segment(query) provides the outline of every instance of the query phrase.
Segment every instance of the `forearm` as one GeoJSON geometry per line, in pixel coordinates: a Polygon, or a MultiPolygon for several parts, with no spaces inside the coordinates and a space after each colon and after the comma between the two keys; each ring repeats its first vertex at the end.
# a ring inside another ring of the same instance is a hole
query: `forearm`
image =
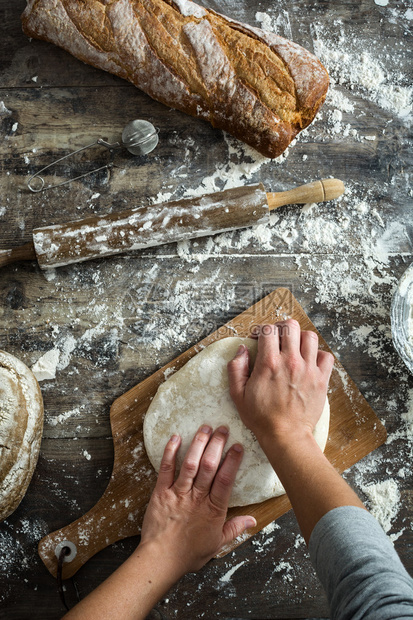
{"type": "Polygon", "coordinates": [[[160,553],[149,545],[141,544],[129,558],[107,579],[95,590],[84,599],[63,618],[67,620],[87,620],[121,618],[125,620],[143,620],[153,607],[180,577],[170,563],[162,561],[160,553]]]}
{"type": "Polygon", "coordinates": [[[317,524],[312,534],[309,547],[310,557],[324,588],[330,605],[332,618],[363,618],[367,620],[374,620],[388,618],[413,618],[413,581],[403,566],[391,542],[373,516],[366,511],[350,506],[345,506],[329,512],[317,524]]]}
{"type": "Polygon", "coordinates": [[[181,442],[179,436],[173,435],[166,445],[156,485],[143,520],[141,532],[141,543],[131,557],[102,584],[65,616],[65,620],[143,620],[158,601],[185,573],[197,571],[223,547],[250,527],[256,526],[255,518],[247,515],[234,517],[226,522],[229,498],[242,457],[242,447],[238,444],[231,446],[222,461],[223,452],[229,433],[225,426],[215,430],[203,424],[196,434],[185,456],[179,475],[176,478],[176,456],[181,442]]]}
{"type": "Polygon", "coordinates": [[[287,437],[279,437],[268,435],[262,438],[260,442],[267,456],[285,489],[291,503],[304,538],[308,544],[310,536],[316,524],[327,512],[339,506],[356,506],[364,508],[363,504],[355,493],[337,472],[317,445],[311,433],[304,433],[296,440],[292,440],[287,437]]]}

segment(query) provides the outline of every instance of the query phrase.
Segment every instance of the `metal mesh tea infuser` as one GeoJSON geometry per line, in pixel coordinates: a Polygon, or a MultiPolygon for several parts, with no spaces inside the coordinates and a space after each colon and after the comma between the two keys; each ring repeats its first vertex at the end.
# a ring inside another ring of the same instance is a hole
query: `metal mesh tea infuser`
{"type": "Polygon", "coordinates": [[[45,186],[45,182],[41,174],[46,170],[64,160],[92,147],[99,146],[105,147],[110,151],[125,148],[132,154],[141,156],[146,155],[156,148],[159,140],[158,135],[158,129],[153,124],[148,121],[139,119],[131,121],[127,124],[122,133],[122,137],[120,142],[110,143],[100,138],[95,142],[71,152],[47,165],[29,178],[28,183],[29,189],[33,192],[39,192],[63,186],[77,180],[103,169],[112,167],[112,162],[105,165],[70,179],[61,182],[54,185],[45,186]],[[34,180],[41,183],[37,187],[32,185],[34,180]]]}

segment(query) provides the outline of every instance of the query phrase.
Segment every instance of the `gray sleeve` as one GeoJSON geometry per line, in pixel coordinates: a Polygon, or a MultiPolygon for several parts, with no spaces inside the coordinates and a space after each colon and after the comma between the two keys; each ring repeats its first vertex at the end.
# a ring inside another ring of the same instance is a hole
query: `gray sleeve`
{"type": "Polygon", "coordinates": [[[311,560],[327,595],[333,620],[395,620],[401,618],[413,618],[413,581],[405,569],[391,542],[373,516],[361,508],[350,506],[344,506],[335,509],[323,516],[315,527],[310,537],[309,548],[311,560]]]}

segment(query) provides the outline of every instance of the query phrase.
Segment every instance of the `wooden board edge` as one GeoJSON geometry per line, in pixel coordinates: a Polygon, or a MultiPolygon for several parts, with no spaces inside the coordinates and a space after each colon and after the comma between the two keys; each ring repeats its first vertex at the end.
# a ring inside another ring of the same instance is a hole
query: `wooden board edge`
{"type": "Polygon", "coordinates": [[[129,404],[130,399],[138,395],[147,382],[152,381],[159,376],[159,385],[163,382],[162,379],[165,380],[165,372],[172,368],[177,369],[181,367],[192,357],[201,350],[213,342],[222,338],[237,335],[236,328],[232,324],[242,316],[249,314],[259,306],[268,303],[281,292],[285,295],[291,294],[295,301],[295,298],[287,288],[281,287],[273,291],[244,311],[195,344],[190,347],[142,381],[117,398],[112,404],[110,408],[111,415],[116,415],[125,408],[129,409],[129,404]]]}
{"type": "MultiPolygon", "coordinates": [[[[134,401],[139,398],[139,393],[143,391],[148,382],[156,381],[160,385],[166,378],[167,371],[172,368],[177,370],[201,350],[213,342],[222,338],[239,335],[237,331],[237,322],[242,317],[260,314],[259,310],[268,304],[276,308],[282,308],[282,303],[288,299],[290,307],[283,309],[282,315],[275,313],[274,322],[287,318],[293,314],[298,314],[301,319],[300,324],[304,323],[304,328],[313,330],[318,335],[321,349],[331,352],[335,359],[335,368],[345,375],[351,389],[357,393],[376,420],[376,428],[374,447],[359,456],[352,464],[342,468],[335,467],[340,474],[363,458],[386,441],[387,434],[386,430],[368,403],[344,368],[291,291],[285,287],[279,287],[188,349],[163,366],[154,373],[116,399],[110,408],[111,422],[112,426],[112,416],[121,415],[129,406],[130,399],[134,401]]],[[[257,504],[229,509],[227,518],[238,515],[254,513],[254,508],[268,507],[268,516],[270,512],[269,508],[274,501],[278,500],[281,506],[274,516],[263,518],[260,514],[260,525],[250,530],[223,549],[216,557],[223,557],[291,509],[291,505],[286,495],[278,498],[273,498],[257,504]]]]}

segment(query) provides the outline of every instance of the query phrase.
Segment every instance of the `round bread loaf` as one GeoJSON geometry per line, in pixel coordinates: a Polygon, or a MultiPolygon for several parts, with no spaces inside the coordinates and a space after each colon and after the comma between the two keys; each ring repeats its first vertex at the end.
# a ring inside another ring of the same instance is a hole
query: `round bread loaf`
{"type": "Polygon", "coordinates": [[[13,355],[0,350],[0,521],[6,518],[17,508],[25,494],[33,474],[38,459],[43,427],[43,404],[41,392],[37,380],[29,368],[13,355]]]}

